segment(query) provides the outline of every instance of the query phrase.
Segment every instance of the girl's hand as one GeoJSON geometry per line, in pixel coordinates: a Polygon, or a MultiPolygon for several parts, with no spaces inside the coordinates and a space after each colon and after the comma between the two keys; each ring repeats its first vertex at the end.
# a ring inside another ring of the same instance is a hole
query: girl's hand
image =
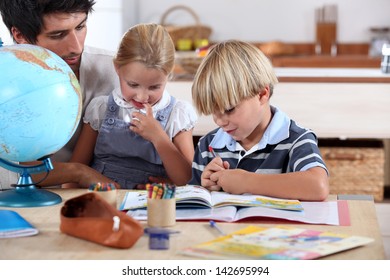
{"type": "Polygon", "coordinates": [[[220,157],[216,157],[207,165],[202,173],[201,178],[201,185],[211,191],[217,191],[221,190],[221,187],[216,180],[212,178],[213,174],[214,174],[219,171],[224,170],[229,168],[229,166],[228,162],[223,162],[223,161],[220,157]]]}
{"type": "Polygon", "coordinates": [[[147,113],[145,114],[138,112],[134,112],[132,116],[132,120],[131,124],[130,129],[141,136],[145,139],[153,143],[160,139],[166,134],[163,129],[161,125],[153,116],[152,107],[147,103],[143,105],[147,113]]]}

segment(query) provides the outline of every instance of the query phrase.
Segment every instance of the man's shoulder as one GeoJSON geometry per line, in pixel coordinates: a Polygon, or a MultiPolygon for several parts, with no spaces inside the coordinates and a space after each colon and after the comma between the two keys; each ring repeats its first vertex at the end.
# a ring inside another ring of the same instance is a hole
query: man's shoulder
{"type": "Polygon", "coordinates": [[[105,95],[119,85],[118,79],[113,63],[113,52],[106,50],[86,46],[84,49],[81,61],[80,70],[80,83],[88,86],[83,87],[88,90],[93,90],[104,91],[105,95]]]}
{"type": "Polygon", "coordinates": [[[93,57],[97,56],[108,57],[111,59],[114,57],[115,53],[115,52],[109,50],[93,47],[89,46],[85,46],[84,49],[83,54],[88,57],[93,57]]]}

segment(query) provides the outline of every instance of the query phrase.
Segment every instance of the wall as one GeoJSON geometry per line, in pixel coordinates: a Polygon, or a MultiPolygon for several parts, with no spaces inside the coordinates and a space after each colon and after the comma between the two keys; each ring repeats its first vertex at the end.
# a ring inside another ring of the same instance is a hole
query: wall
{"type": "MultiPolygon", "coordinates": [[[[217,41],[232,38],[253,41],[263,41],[280,40],[288,42],[312,42],[314,38],[314,9],[326,4],[337,4],[339,13],[338,30],[338,40],[343,43],[364,42],[369,42],[370,38],[369,28],[373,26],[390,26],[390,0],[252,0],[166,0],[162,1],[152,0],[96,0],[95,11],[89,18],[89,34],[87,38],[87,43],[94,46],[115,50],[123,32],[129,27],[140,22],[159,22],[163,13],[171,6],[181,4],[189,6],[199,15],[201,23],[213,27],[212,40],[217,41]]],[[[185,12],[176,11],[167,18],[169,23],[180,24],[193,24],[194,22],[191,16],[185,12]]],[[[0,35],[6,43],[12,43],[8,36],[8,32],[1,22],[0,27],[0,35]]]]}
{"type": "MultiPolygon", "coordinates": [[[[86,44],[111,50],[115,50],[123,33],[123,26],[124,26],[122,14],[125,14],[124,6],[132,1],[122,0],[96,0],[93,13],[90,16],[88,20],[88,35],[86,40],[86,44]]],[[[6,27],[0,19],[0,36],[5,44],[12,44],[13,42],[6,27]]]]}
{"type": "MultiPolygon", "coordinates": [[[[195,1],[189,0],[180,1],[174,0],[159,1],[159,5],[155,5],[155,0],[130,0],[130,2],[139,2],[139,16],[137,20],[147,22],[159,22],[164,11],[175,4],[182,4],[190,6],[199,16],[202,23],[210,26],[214,29],[213,39],[217,41],[232,38],[253,41],[283,40],[293,42],[309,42],[314,40],[314,10],[326,4],[337,4],[339,14],[338,37],[341,42],[359,42],[368,41],[370,37],[369,26],[390,26],[390,1],[386,0],[271,0],[199,0],[195,1]]],[[[169,17],[173,23],[193,23],[192,17],[184,12],[174,12],[169,17]]],[[[128,18],[129,25],[136,23],[128,18]]]]}

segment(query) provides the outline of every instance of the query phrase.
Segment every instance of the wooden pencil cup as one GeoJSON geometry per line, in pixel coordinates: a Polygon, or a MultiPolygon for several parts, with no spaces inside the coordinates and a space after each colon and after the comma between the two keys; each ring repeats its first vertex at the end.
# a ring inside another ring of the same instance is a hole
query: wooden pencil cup
{"type": "Polygon", "coordinates": [[[167,227],[174,226],[176,221],[176,202],[175,198],[167,199],[159,199],[147,198],[147,220],[148,226],[153,227],[167,227]]]}

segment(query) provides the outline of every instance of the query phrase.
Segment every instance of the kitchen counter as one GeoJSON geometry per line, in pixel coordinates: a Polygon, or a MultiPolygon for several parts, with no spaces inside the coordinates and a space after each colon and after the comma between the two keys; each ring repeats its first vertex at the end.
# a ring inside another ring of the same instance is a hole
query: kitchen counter
{"type": "MultiPolygon", "coordinates": [[[[369,139],[389,139],[390,137],[390,93],[390,86],[385,83],[326,83],[296,82],[292,83],[282,82],[275,86],[274,93],[271,99],[271,104],[278,107],[303,126],[314,130],[320,138],[358,139],[362,138],[369,139]]],[[[191,91],[192,81],[177,81],[168,83],[167,90],[175,97],[192,103],[191,91]]],[[[193,132],[194,136],[201,136],[217,127],[210,116],[205,116],[201,115],[193,132]]]]}

